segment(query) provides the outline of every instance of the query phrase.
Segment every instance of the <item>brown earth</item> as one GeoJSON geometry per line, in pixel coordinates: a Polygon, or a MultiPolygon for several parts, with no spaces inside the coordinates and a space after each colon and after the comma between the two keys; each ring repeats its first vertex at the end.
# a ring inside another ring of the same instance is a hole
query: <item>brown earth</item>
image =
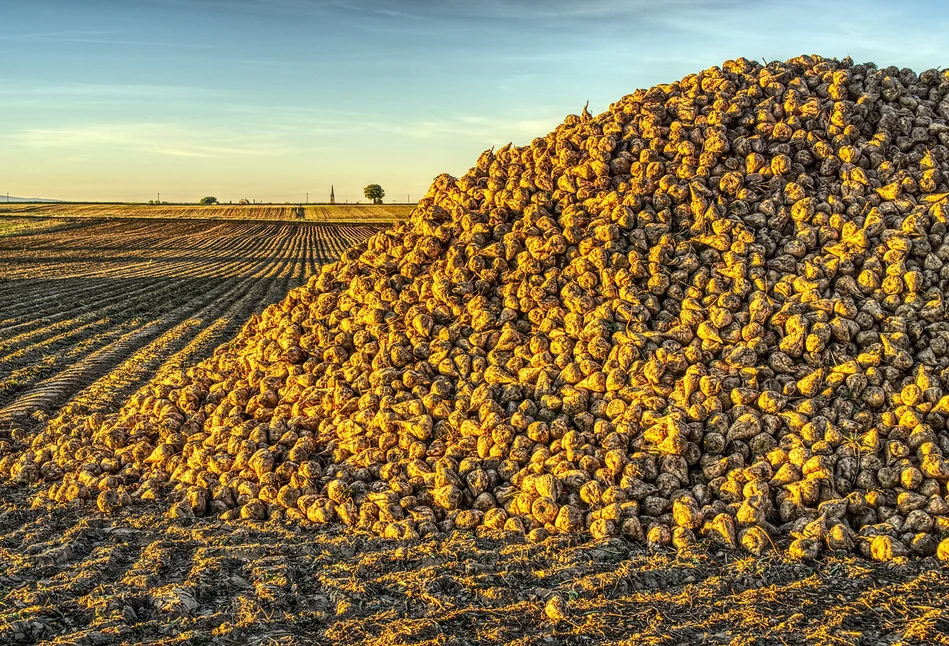
{"type": "Polygon", "coordinates": [[[934,559],[901,559],[886,565],[835,555],[810,563],[705,550],[652,552],[623,539],[579,543],[562,536],[537,545],[458,532],[449,537],[409,543],[274,523],[229,524],[216,520],[171,520],[157,506],[137,505],[114,516],[103,516],[89,507],[31,511],[22,491],[1,489],[0,514],[0,643],[99,644],[473,644],[477,643],[536,644],[949,644],[949,575],[934,559]],[[559,596],[566,613],[562,621],[549,620],[544,611],[553,596],[559,596]]]}
{"type": "Polygon", "coordinates": [[[210,219],[261,220],[285,220],[327,223],[390,223],[408,218],[414,208],[413,204],[348,204],[326,205],[302,204],[196,205],[168,204],[154,205],[135,203],[122,204],[17,203],[13,204],[0,204],[0,216],[33,217],[64,217],[210,219]]]}
{"type": "Polygon", "coordinates": [[[342,251],[378,230],[378,225],[255,221],[75,218],[0,218],[0,422],[29,430],[60,412],[91,413],[116,406],[157,373],[200,360],[229,337],[251,316],[307,280],[323,263],[335,260],[342,251]]]}
{"type": "MultiPolygon", "coordinates": [[[[876,564],[846,555],[832,555],[815,562],[794,562],[776,553],[760,559],[704,546],[688,552],[652,551],[621,538],[589,543],[565,536],[530,545],[522,537],[458,534],[407,543],[298,525],[171,519],[160,504],[138,504],[108,517],[90,505],[32,509],[29,489],[2,487],[0,491],[0,643],[99,644],[358,644],[601,644],[926,644],[949,643],[949,575],[932,557],[876,564]]],[[[160,221],[1,220],[0,225],[0,303],[0,348],[6,357],[26,349],[22,357],[53,356],[47,380],[102,348],[99,359],[82,387],[65,390],[16,423],[36,426],[64,400],[85,410],[115,410],[124,395],[165,366],[197,361],[233,332],[249,313],[278,298],[337,252],[343,234],[303,223],[283,233],[251,228],[288,225],[160,221]],[[242,261],[265,273],[241,270],[230,300],[207,299],[207,284],[183,290],[190,275],[226,277],[242,261]],[[316,246],[300,242],[298,251],[266,251],[243,256],[232,251],[238,239],[296,238],[308,234],[316,246]],[[142,338],[127,335],[157,319],[166,322],[142,338]],[[110,355],[109,345],[129,338],[143,342],[110,355]],[[131,298],[128,290],[143,294],[163,289],[163,298],[131,298]],[[132,323],[117,335],[112,322],[122,318],[132,323]],[[29,347],[65,335],[31,355],[29,347]],[[62,360],[78,348],[85,353],[71,363],[62,360]]],[[[11,420],[0,427],[0,441],[11,438],[11,420]]],[[[3,359],[0,370],[10,372],[10,359],[3,359]]]]}

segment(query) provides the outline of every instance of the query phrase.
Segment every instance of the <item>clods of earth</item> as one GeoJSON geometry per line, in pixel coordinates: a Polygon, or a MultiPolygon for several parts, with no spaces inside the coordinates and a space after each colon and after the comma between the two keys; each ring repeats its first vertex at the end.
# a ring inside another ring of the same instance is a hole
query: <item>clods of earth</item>
{"type": "MultiPolygon", "coordinates": [[[[652,550],[641,564],[675,572],[674,559],[717,550],[735,560],[701,585],[739,575],[741,554],[752,554],[751,567],[843,568],[842,573],[887,571],[847,553],[894,565],[931,595],[943,578],[932,566],[949,554],[949,430],[949,317],[944,299],[949,280],[949,75],[804,56],[765,65],[742,59],[626,96],[595,117],[585,110],[529,144],[486,151],[463,177],[439,176],[408,221],[372,236],[247,323],[238,335],[196,366],[164,375],[135,394],[119,412],[59,416],[36,432],[14,428],[1,449],[0,474],[33,493],[36,508],[74,504],[106,514],[139,514],[141,505],[167,510],[167,521],[255,532],[260,523],[308,536],[348,535],[345,540],[437,550],[456,541],[545,553],[547,560],[613,545],[623,562],[652,550]]],[[[545,621],[583,625],[562,589],[535,600],[545,621]]],[[[620,586],[615,562],[610,568],[578,567],[573,578],[604,575],[620,586]]],[[[928,629],[941,627],[942,609],[927,604],[928,629]]],[[[680,581],[659,594],[701,594],[680,581]]],[[[793,584],[827,593],[831,587],[804,577],[793,584]]],[[[392,602],[380,612],[403,614],[392,602]]]]}

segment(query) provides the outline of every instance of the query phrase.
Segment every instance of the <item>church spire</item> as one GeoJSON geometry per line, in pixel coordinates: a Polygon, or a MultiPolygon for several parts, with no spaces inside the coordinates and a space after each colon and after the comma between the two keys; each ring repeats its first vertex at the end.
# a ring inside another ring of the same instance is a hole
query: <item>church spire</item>
{"type": "Polygon", "coordinates": [[[330,202],[330,204],[335,204],[335,196],[334,189],[333,185],[331,185],[330,202]]]}

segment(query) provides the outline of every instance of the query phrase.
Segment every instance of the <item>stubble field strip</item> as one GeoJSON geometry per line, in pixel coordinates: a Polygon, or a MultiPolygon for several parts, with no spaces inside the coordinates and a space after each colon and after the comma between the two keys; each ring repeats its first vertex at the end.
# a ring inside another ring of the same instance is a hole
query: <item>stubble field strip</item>
{"type": "MultiPolygon", "coordinates": [[[[235,274],[240,274],[244,272],[242,271],[233,271],[233,270],[238,268],[231,268],[231,269],[230,273],[235,274]]],[[[214,292],[213,296],[218,296],[218,292],[214,292]]],[[[252,276],[252,278],[256,277],[260,277],[258,276],[252,276]]],[[[280,269],[282,270],[282,266],[280,269]]],[[[279,276],[279,271],[278,274],[279,276]]]]}
{"type": "MultiPolygon", "coordinates": [[[[106,312],[114,305],[129,307],[138,298],[155,298],[172,287],[185,288],[194,283],[200,284],[231,268],[213,260],[191,265],[183,264],[176,270],[177,276],[171,276],[167,270],[157,272],[153,278],[135,275],[124,277],[129,281],[134,281],[135,288],[112,296],[104,296],[111,286],[107,279],[70,279],[74,283],[81,283],[91,280],[95,285],[87,289],[79,288],[66,295],[59,293],[32,301],[21,311],[14,313],[20,322],[0,328],[0,333],[7,335],[28,327],[40,333],[51,331],[57,327],[60,322],[69,320],[70,314],[106,312]],[[68,304],[63,302],[64,297],[70,299],[68,304]]],[[[30,332],[22,332],[16,336],[10,337],[0,347],[4,347],[18,340],[30,332]]]]}
{"type": "Polygon", "coordinates": [[[268,220],[308,221],[322,223],[348,223],[356,222],[366,224],[390,223],[407,218],[414,208],[414,204],[249,204],[245,205],[225,204],[214,205],[176,204],[153,205],[138,203],[119,204],[65,203],[32,203],[28,204],[0,204],[0,216],[13,216],[23,219],[38,217],[120,218],[268,220]]]}
{"type": "Polygon", "coordinates": [[[102,410],[117,403],[152,376],[172,355],[179,366],[208,353],[257,310],[281,297],[287,290],[305,281],[324,262],[332,260],[351,243],[370,235],[376,227],[363,225],[341,226],[291,222],[108,220],[90,218],[64,232],[58,228],[40,226],[0,240],[0,270],[7,279],[0,284],[0,298],[7,304],[0,316],[0,419],[25,423],[35,412],[52,413],[75,395],[75,406],[84,411],[102,410]]]}

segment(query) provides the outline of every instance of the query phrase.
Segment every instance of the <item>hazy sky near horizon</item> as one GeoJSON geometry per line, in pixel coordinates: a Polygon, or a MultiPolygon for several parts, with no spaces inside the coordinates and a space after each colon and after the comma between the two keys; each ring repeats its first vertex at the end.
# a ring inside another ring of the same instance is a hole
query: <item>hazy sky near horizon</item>
{"type": "Polygon", "coordinates": [[[943,34],[949,33],[946,0],[769,1],[689,0],[1,0],[0,5],[0,195],[100,201],[147,201],[160,192],[163,201],[195,201],[206,194],[227,200],[290,201],[325,201],[332,183],[339,201],[364,200],[362,186],[380,182],[390,201],[418,200],[438,173],[463,174],[485,148],[544,135],[587,101],[595,114],[634,89],[674,80],[737,56],[775,61],[806,52],[921,70],[949,64],[943,34]]]}

